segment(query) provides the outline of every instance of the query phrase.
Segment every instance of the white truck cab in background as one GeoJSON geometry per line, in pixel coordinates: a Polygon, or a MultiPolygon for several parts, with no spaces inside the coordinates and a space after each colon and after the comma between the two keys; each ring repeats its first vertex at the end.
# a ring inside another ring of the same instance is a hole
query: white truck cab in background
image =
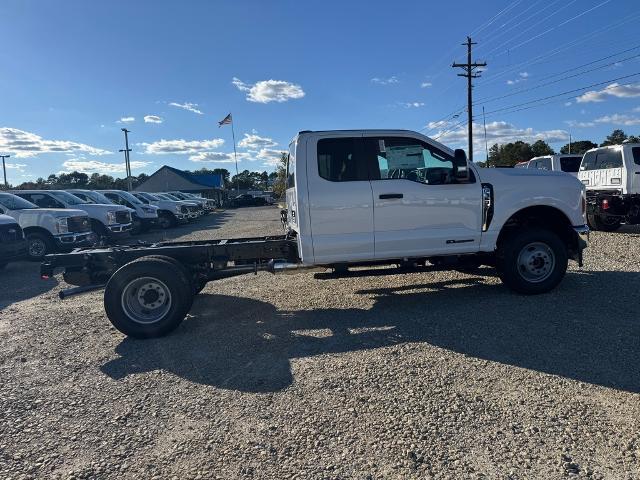
{"type": "Polygon", "coordinates": [[[73,209],[42,208],[18,196],[4,192],[0,192],[0,212],[13,217],[21,227],[27,240],[28,252],[28,257],[33,260],[42,260],[46,254],[71,250],[78,247],[89,247],[94,245],[97,239],[96,235],[91,230],[90,219],[85,211],[73,209]]]}
{"type": "Polygon", "coordinates": [[[433,259],[449,256],[473,256],[483,263],[495,263],[503,281],[516,291],[538,293],[554,287],[564,275],[569,257],[579,260],[586,241],[585,201],[584,188],[576,178],[561,172],[526,169],[483,169],[467,163],[464,152],[452,150],[418,133],[400,130],[356,130],[352,131],[300,132],[290,144],[286,191],[288,227],[296,233],[301,261],[306,264],[325,265],[366,263],[396,259],[403,261],[433,259]]]}
{"type": "Polygon", "coordinates": [[[132,224],[131,216],[128,209],[119,205],[90,203],[83,199],[63,190],[18,190],[13,193],[43,208],[59,208],[83,210],[88,214],[91,221],[91,230],[99,237],[109,240],[117,240],[129,237],[132,224]]]}
{"type": "Polygon", "coordinates": [[[143,232],[153,227],[158,224],[158,207],[151,205],[146,205],[133,195],[128,192],[120,190],[97,190],[112,202],[129,208],[133,210],[132,217],[133,228],[131,233],[138,233],[143,232]]]}
{"type": "Polygon", "coordinates": [[[587,194],[587,216],[589,225],[593,230],[613,231],[618,229],[622,223],[631,224],[640,224],[640,144],[629,143],[620,145],[602,147],[591,149],[584,154],[578,176],[581,182],[585,185],[587,194]]]}
{"type": "Polygon", "coordinates": [[[541,156],[532,158],[527,164],[527,168],[551,171],[561,171],[577,177],[580,164],[582,159],[582,155],[568,154],[556,154],[552,155],[541,156]]]}

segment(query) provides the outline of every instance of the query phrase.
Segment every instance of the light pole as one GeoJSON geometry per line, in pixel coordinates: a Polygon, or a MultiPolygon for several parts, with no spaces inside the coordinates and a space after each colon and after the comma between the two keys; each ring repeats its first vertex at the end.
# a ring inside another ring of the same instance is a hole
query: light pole
{"type": "Polygon", "coordinates": [[[125,164],[127,180],[127,185],[128,191],[132,191],[130,163],[129,154],[130,150],[128,143],[128,134],[130,131],[125,128],[120,128],[124,132],[125,138],[125,149],[120,151],[125,153],[125,164]]]}
{"type": "Polygon", "coordinates": [[[4,178],[4,188],[7,189],[8,189],[8,185],[7,181],[6,170],[5,160],[6,158],[10,158],[10,155],[0,155],[1,159],[2,157],[2,162],[4,178]]]}

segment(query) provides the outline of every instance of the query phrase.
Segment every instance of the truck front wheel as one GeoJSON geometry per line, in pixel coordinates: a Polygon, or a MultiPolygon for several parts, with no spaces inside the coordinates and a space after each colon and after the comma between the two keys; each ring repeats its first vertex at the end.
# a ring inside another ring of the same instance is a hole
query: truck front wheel
{"type": "Polygon", "coordinates": [[[159,337],[167,334],[179,326],[192,304],[193,294],[189,280],[181,269],[163,259],[143,257],[121,267],[111,278],[105,287],[104,304],[106,313],[113,326],[126,335],[137,338],[148,338],[159,337]]]}
{"type": "Polygon", "coordinates": [[[539,294],[548,292],[557,286],[563,278],[567,269],[568,259],[567,249],[563,241],[554,232],[539,228],[529,228],[514,233],[503,240],[498,249],[496,262],[499,275],[503,283],[515,292],[523,294],[539,294]]]}
{"type": "Polygon", "coordinates": [[[610,232],[618,230],[621,226],[621,222],[619,218],[610,216],[600,216],[596,214],[587,214],[587,222],[589,226],[592,230],[597,230],[601,231],[610,232]]]}

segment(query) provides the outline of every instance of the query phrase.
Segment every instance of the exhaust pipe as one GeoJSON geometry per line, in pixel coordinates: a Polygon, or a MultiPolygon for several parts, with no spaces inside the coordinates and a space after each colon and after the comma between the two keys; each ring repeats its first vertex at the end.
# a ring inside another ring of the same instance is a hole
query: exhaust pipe
{"type": "Polygon", "coordinates": [[[274,274],[292,274],[306,272],[322,272],[327,271],[325,267],[314,265],[308,265],[300,263],[278,262],[270,261],[267,270],[274,274]]]}

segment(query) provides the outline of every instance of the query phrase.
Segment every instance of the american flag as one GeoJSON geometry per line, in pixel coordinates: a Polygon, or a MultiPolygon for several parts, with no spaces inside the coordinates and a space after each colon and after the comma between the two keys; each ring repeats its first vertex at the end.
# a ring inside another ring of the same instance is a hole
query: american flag
{"type": "Polygon", "coordinates": [[[219,126],[220,127],[227,124],[231,124],[232,122],[232,116],[230,112],[224,119],[218,122],[219,126]]]}

